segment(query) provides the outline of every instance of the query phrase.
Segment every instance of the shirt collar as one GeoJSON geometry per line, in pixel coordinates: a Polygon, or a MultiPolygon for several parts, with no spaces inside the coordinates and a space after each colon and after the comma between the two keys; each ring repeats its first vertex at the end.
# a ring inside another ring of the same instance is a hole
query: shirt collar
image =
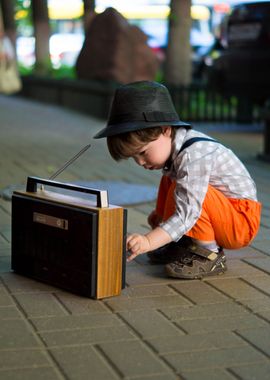
{"type": "Polygon", "coordinates": [[[177,128],[176,131],[175,137],[172,143],[172,152],[170,157],[166,162],[163,169],[164,172],[167,173],[172,171],[172,165],[177,156],[185,138],[187,131],[185,128],[177,128]]]}

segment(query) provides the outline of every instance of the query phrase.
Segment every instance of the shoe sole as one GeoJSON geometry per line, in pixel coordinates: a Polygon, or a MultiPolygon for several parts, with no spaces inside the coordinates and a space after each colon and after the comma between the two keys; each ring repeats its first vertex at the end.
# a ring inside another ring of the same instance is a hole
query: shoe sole
{"type": "Polygon", "coordinates": [[[176,273],[168,268],[166,267],[165,269],[168,276],[170,277],[182,279],[191,279],[189,280],[197,279],[201,279],[205,277],[211,276],[215,276],[224,274],[227,270],[227,266],[225,265],[223,266],[225,267],[220,270],[208,272],[196,275],[185,275],[176,273]]]}

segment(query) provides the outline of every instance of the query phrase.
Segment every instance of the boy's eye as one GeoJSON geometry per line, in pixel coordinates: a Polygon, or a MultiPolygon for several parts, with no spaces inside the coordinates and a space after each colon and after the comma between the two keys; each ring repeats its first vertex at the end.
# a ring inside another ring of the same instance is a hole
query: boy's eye
{"type": "Polygon", "coordinates": [[[142,151],[138,154],[140,155],[141,155],[141,156],[145,154],[146,151],[144,151],[146,150],[142,151]]]}

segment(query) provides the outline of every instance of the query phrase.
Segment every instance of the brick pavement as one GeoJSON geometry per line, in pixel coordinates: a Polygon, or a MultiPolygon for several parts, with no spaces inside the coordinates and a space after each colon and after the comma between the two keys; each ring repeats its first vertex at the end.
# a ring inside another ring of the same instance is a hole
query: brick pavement
{"type": "MultiPolygon", "coordinates": [[[[104,380],[108,379],[165,380],[181,379],[190,380],[269,379],[270,367],[270,213],[270,165],[256,160],[256,154],[262,150],[262,134],[254,132],[218,132],[214,128],[212,135],[234,149],[245,162],[257,183],[259,196],[264,205],[261,228],[257,238],[250,247],[236,251],[227,251],[229,271],[223,276],[208,278],[202,281],[182,281],[166,278],[161,266],[149,264],[144,256],[127,265],[127,286],[120,296],[97,301],[77,296],[53,287],[16,275],[10,271],[11,205],[9,201],[0,198],[0,379],[81,379],[104,380]]],[[[28,174],[47,178],[86,143],[91,142],[91,137],[104,123],[93,118],[70,111],[17,98],[0,97],[0,190],[12,184],[24,184],[28,174]]],[[[129,161],[119,164],[112,162],[106,150],[104,141],[94,141],[91,150],[58,178],[63,181],[82,180],[116,180],[158,185],[159,173],[146,173],[129,161]]],[[[128,231],[146,231],[145,217],[154,204],[142,204],[128,207],[128,231]]],[[[203,130],[208,128],[197,125],[203,130]]]]}

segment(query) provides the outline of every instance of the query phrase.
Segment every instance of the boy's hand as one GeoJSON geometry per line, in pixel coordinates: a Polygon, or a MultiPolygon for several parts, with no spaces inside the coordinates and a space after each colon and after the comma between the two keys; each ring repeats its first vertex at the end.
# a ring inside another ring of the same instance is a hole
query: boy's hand
{"type": "Polygon", "coordinates": [[[172,240],[171,236],[165,231],[161,227],[157,227],[152,230],[145,235],[137,234],[132,234],[128,236],[127,241],[127,250],[129,251],[130,255],[127,260],[129,262],[133,260],[137,256],[144,253],[151,251],[171,242],[172,240]]]}
{"type": "Polygon", "coordinates": [[[135,234],[133,234],[128,236],[127,241],[127,250],[129,251],[130,255],[127,259],[128,262],[132,261],[135,257],[141,254],[148,252],[150,249],[150,243],[148,239],[145,235],[135,234]]]}

